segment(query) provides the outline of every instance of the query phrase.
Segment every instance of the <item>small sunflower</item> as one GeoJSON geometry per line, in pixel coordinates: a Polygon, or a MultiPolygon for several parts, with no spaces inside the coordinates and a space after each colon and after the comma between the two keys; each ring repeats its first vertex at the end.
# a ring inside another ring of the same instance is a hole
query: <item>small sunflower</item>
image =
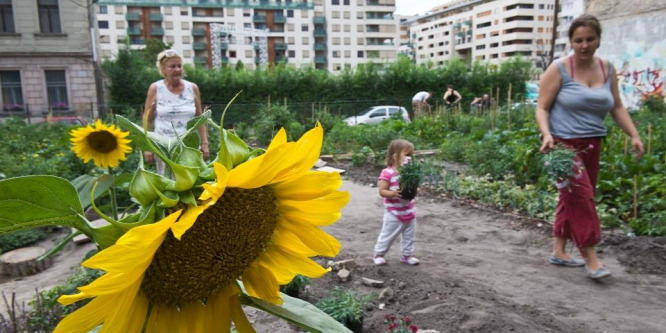
{"type": "Polygon", "coordinates": [[[276,304],[282,303],[279,285],[286,284],[298,274],[316,279],[328,271],[309,258],[318,255],[333,257],[339,253],[341,243],[319,228],[336,222],[349,199],[348,192],[337,191],[342,182],[338,173],[311,171],[319,155],[324,131],[319,125],[295,142],[287,142],[285,130],[280,130],[265,153],[228,170],[221,164],[214,164],[216,178],[214,182],[202,184],[204,189],[196,206],[188,205],[156,223],[132,228],[113,245],[84,262],[83,266],[105,270],[106,274],[89,285],[78,288],[81,293],[60,297],[59,302],[66,304],[93,297],[91,302],[62,320],[54,332],[87,332],[101,324],[104,331],[123,332],[207,332],[229,332],[232,321],[239,332],[254,332],[241,307],[240,298],[241,291],[236,281],[241,280],[248,295],[276,304]]]}
{"type": "Polygon", "coordinates": [[[92,159],[97,166],[104,168],[113,167],[117,167],[120,161],[125,161],[127,153],[131,152],[131,147],[129,146],[130,140],[124,138],[129,135],[129,132],[123,132],[114,125],[107,126],[98,120],[93,126],[89,125],[83,128],[73,130],[71,134],[72,149],[78,157],[87,162],[92,159]]]}

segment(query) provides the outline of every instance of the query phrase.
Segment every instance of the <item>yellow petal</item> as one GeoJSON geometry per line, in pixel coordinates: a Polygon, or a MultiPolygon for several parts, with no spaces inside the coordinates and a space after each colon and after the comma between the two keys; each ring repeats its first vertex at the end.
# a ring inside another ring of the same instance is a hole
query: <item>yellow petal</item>
{"type": "Polygon", "coordinates": [[[209,184],[203,184],[205,191],[201,195],[199,199],[202,200],[207,200],[211,198],[217,199],[222,196],[226,187],[228,176],[228,171],[223,165],[218,163],[214,163],[214,168],[216,175],[216,181],[213,185],[209,184]]]}
{"type": "Polygon", "coordinates": [[[211,327],[211,332],[230,332],[231,320],[230,301],[230,297],[237,297],[238,292],[234,289],[237,289],[236,285],[232,283],[222,289],[208,299],[207,308],[208,306],[214,320],[211,327]]]}
{"type": "Polygon", "coordinates": [[[267,149],[267,151],[271,150],[280,145],[287,143],[287,136],[286,132],[284,128],[281,128],[278,132],[273,138],[267,149]]]}
{"type": "Polygon", "coordinates": [[[236,327],[236,330],[240,333],[256,333],[256,332],[246,317],[241,307],[239,297],[235,295],[230,297],[229,301],[230,303],[230,310],[232,319],[236,327]]]}
{"type": "Polygon", "coordinates": [[[297,254],[306,257],[312,257],[320,254],[312,250],[301,241],[298,236],[297,236],[283,225],[282,223],[278,223],[275,230],[271,240],[275,246],[279,246],[287,250],[291,253],[297,254]]]}
{"type": "MultiPolygon", "coordinates": [[[[292,222],[293,223],[283,222],[278,223],[280,227],[291,232],[299,238],[303,244],[318,254],[327,257],[334,257],[338,255],[341,245],[337,239],[323,231],[317,227],[308,223],[292,222]]],[[[290,247],[285,246],[281,243],[277,243],[275,244],[280,245],[283,250],[288,251],[293,254],[297,254],[298,253],[290,251],[290,247]]]]}
{"type": "Polygon", "coordinates": [[[61,304],[66,306],[72,304],[81,300],[89,298],[94,297],[93,295],[89,295],[84,293],[80,293],[72,295],[63,295],[59,297],[57,301],[61,304]]]}
{"type": "Polygon", "coordinates": [[[249,189],[261,187],[269,183],[277,173],[292,163],[292,159],[289,153],[296,143],[291,142],[278,146],[258,157],[245,162],[237,166],[229,172],[227,187],[232,187],[249,189]]]}
{"type": "Polygon", "coordinates": [[[102,329],[99,333],[122,333],[131,332],[127,329],[128,317],[132,315],[131,311],[141,283],[137,283],[124,291],[118,294],[115,303],[116,310],[107,314],[102,329]]]}
{"type": "Polygon", "coordinates": [[[205,328],[204,314],[206,310],[204,306],[200,301],[194,301],[187,304],[183,305],[180,314],[182,318],[180,324],[181,326],[179,331],[185,333],[205,333],[207,332],[205,328]]]}
{"type": "Polygon", "coordinates": [[[105,296],[97,297],[81,308],[63,318],[59,323],[53,332],[56,333],[78,333],[76,332],[86,333],[100,325],[108,314],[116,310],[116,301],[118,297],[116,294],[111,296],[105,296]]]}
{"type": "Polygon", "coordinates": [[[299,177],[308,172],[314,165],[317,161],[319,157],[323,140],[323,128],[318,126],[305,133],[296,143],[296,145],[289,151],[291,164],[283,168],[273,179],[270,183],[271,184],[288,181],[299,177]]]}
{"type": "Polygon", "coordinates": [[[180,240],[182,236],[185,232],[191,228],[196,221],[197,217],[205,210],[206,206],[189,206],[185,212],[178,222],[172,225],[171,228],[173,234],[176,239],[180,240]]]}
{"type": "Polygon", "coordinates": [[[340,175],[338,173],[315,171],[311,171],[300,177],[287,182],[278,183],[273,185],[276,197],[281,200],[312,200],[326,195],[338,189],[342,183],[340,175]]]}
{"type": "Polygon", "coordinates": [[[337,191],[321,197],[311,200],[300,201],[290,200],[280,200],[279,205],[279,211],[292,211],[297,210],[302,212],[316,214],[340,212],[343,207],[348,203],[350,197],[348,192],[337,191]]]}
{"type": "Polygon", "coordinates": [[[282,298],[279,292],[279,288],[278,283],[271,271],[260,263],[254,262],[244,273],[242,279],[248,295],[265,300],[266,301],[278,305],[283,303],[282,298]]]}

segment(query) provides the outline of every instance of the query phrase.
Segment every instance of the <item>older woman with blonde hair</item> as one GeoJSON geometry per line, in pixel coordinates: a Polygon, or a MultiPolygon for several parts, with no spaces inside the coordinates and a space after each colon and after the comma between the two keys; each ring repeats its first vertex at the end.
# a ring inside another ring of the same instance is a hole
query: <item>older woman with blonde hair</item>
{"type": "MultiPolygon", "coordinates": [[[[202,113],[199,87],[195,84],[183,79],[182,56],[174,50],[170,49],[158,53],[156,66],[163,79],[152,83],[148,90],[144,108],[143,125],[147,130],[152,130],[157,134],[171,138],[184,134],[187,129],[187,122],[194,117],[202,113]]],[[[205,159],[209,158],[209,153],[206,127],[202,125],[199,129],[201,141],[201,150],[205,159]]],[[[164,174],[165,164],[160,160],[155,158],[153,152],[144,152],[144,157],[147,163],[156,162],[158,173],[164,174]]]]}
{"type": "Polygon", "coordinates": [[[600,222],[596,210],[595,195],[602,140],[608,134],[603,120],[609,113],[617,124],[631,139],[631,146],[638,159],[643,153],[643,144],[633,123],[619,96],[617,75],[611,63],[594,55],[600,44],[601,26],[596,17],[589,15],[582,15],[571,23],[568,34],[574,53],[551,64],[546,71],[541,81],[536,111],[536,121],[542,135],[540,151],[544,153],[553,148],[556,142],[577,151],[575,158],[580,172],[579,177],[569,177],[559,188],[559,200],[553,227],[553,250],[549,260],[551,264],[569,267],[586,266],[589,278],[598,279],[610,276],[611,272],[601,264],[595,249],[601,238],[600,222]],[[572,258],[566,251],[567,240],[572,240],[581,253],[583,260],[572,258]]]}

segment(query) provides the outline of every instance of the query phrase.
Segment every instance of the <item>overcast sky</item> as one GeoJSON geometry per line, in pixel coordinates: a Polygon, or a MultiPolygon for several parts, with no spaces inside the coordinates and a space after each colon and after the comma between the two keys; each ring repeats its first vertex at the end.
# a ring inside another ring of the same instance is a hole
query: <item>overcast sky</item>
{"type": "Polygon", "coordinates": [[[415,15],[417,14],[421,15],[428,11],[434,7],[451,1],[449,0],[396,0],[396,14],[405,15],[415,15]]]}

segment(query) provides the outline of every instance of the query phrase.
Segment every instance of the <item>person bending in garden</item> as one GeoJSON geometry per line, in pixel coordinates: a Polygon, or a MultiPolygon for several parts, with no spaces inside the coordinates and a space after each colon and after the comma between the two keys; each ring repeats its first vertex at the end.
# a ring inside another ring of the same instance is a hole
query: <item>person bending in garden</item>
{"type": "Polygon", "coordinates": [[[378,182],[379,194],[383,199],[384,205],[383,224],[374,249],[374,256],[373,260],[376,265],[385,265],[386,261],[384,257],[395,239],[401,235],[401,262],[410,265],[419,265],[419,260],[413,256],[414,248],[414,240],[416,221],[416,212],[414,199],[406,200],[402,199],[400,191],[400,180],[399,167],[409,160],[414,151],[414,145],[407,140],[398,139],[392,141],[389,145],[386,157],[386,167],[381,172],[378,182]]]}
{"type": "Polygon", "coordinates": [[[428,109],[428,113],[431,113],[431,108],[427,101],[432,95],[432,92],[422,91],[415,95],[412,99],[412,110],[411,120],[414,120],[416,116],[421,116],[424,108],[428,109]]]}
{"type": "Polygon", "coordinates": [[[600,222],[596,212],[595,195],[602,139],[608,133],[602,121],[609,112],[618,125],[631,139],[631,146],[638,159],[642,156],[644,148],[638,133],[619,97],[617,75],[611,63],[593,55],[600,45],[601,27],[597,19],[590,15],[582,15],[574,20],[569,27],[568,34],[574,53],[570,56],[560,59],[549,66],[542,78],[536,112],[536,121],[541,133],[541,152],[546,153],[558,143],[577,151],[575,159],[583,165],[582,173],[576,177],[568,177],[569,186],[560,186],[558,203],[553,228],[553,248],[549,263],[557,265],[575,267],[586,266],[589,278],[598,279],[611,275],[610,271],[602,265],[595,251],[595,245],[600,242],[601,234],[600,222]],[[568,239],[572,240],[582,255],[584,260],[572,258],[565,250],[568,239]]]}
{"type": "MultiPolygon", "coordinates": [[[[144,129],[151,130],[158,134],[172,139],[184,134],[187,129],[187,122],[194,117],[202,113],[199,88],[196,84],[183,79],[182,58],[180,54],[174,50],[170,49],[158,53],[156,66],[163,79],[153,83],[149,87],[145,103],[143,119],[144,129]]],[[[199,131],[201,142],[200,148],[203,154],[204,159],[208,159],[209,153],[206,126],[200,126],[199,131]]],[[[144,152],[144,157],[147,163],[156,163],[158,174],[165,174],[165,165],[163,161],[156,159],[152,152],[144,152]]]]}

